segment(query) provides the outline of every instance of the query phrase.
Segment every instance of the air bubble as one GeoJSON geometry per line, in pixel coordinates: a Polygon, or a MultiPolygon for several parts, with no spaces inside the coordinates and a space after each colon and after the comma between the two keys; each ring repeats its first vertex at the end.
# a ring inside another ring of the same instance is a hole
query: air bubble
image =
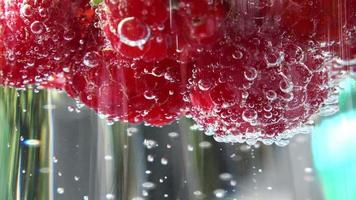
{"type": "Polygon", "coordinates": [[[168,160],[165,158],[161,158],[161,164],[163,165],[167,165],[168,164],[168,160]]]}
{"type": "Polygon", "coordinates": [[[87,66],[88,67],[92,68],[98,66],[99,64],[99,54],[96,52],[88,52],[88,54],[87,52],[83,58],[83,64],[87,66]]]}
{"type": "Polygon", "coordinates": [[[283,79],[281,82],[280,80],[279,87],[282,92],[288,93],[292,91],[293,89],[293,84],[286,79],[283,79]]]}
{"type": "Polygon", "coordinates": [[[198,85],[199,89],[203,91],[206,91],[210,89],[211,88],[211,84],[212,85],[210,80],[201,79],[200,81],[199,79],[198,85]]]}
{"type": "Polygon", "coordinates": [[[214,195],[218,198],[224,198],[227,192],[226,190],[221,189],[218,189],[214,190],[214,195]]]}
{"type": "Polygon", "coordinates": [[[63,194],[64,192],[64,188],[60,187],[57,188],[57,193],[59,194],[63,194]]]}
{"type": "Polygon", "coordinates": [[[243,111],[242,115],[242,119],[247,122],[252,122],[257,119],[257,112],[255,110],[247,109],[243,111]]]}
{"type": "Polygon", "coordinates": [[[44,28],[43,24],[41,22],[37,21],[33,22],[30,26],[31,32],[35,34],[39,34],[42,33],[42,32],[44,28]]]}
{"type": "Polygon", "coordinates": [[[107,193],[105,196],[107,200],[111,200],[115,198],[116,197],[112,194],[111,193],[107,193]]]}
{"type": "Polygon", "coordinates": [[[268,90],[265,95],[266,95],[267,99],[271,101],[275,100],[277,97],[277,93],[273,90],[268,90]]]}
{"type": "Polygon", "coordinates": [[[232,179],[232,175],[229,173],[223,173],[219,175],[219,178],[224,181],[228,181],[232,179]]]}
{"type": "Polygon", "coordinates": [[[144,182],[142,185],[143,188],[150,190],[154,188],[155,188],[155,184],[151,182],[144,182]]]}
{"type": "Polygon", "coordinates": [[[26,17],[30,17],[32,14],[32,7],[30,5],[26,4],[22,5],[20,12],[22,16],[26,17]]]}
{"type": "Polygon", "coordinates": [[[156,98],[156,97],[153,93],[152,91],[148,90],[147,89],[144,93],[144,97],[148,100],[152,100],[156,98]]]}
{"type": "Polygon", "coordinates": [[[242,51],[238,50],[234,52],[232,56],[234,59],[238,60],[242,59],[244,54],[243,53],[242,51]]]}
{"type": "Polygon", "coordinates": [[[157,146],[158,146],[156,141],[148,139],[145,139],[143,143],[146,147],[148,149],[152,149],[156,147],[157,146]]]}
{"type": "Polygon", "coordinates": [[[118,25],[118,33],[120,40],[120,41],[129,46],[136,47],[141,47],[147,43],[151,36],[151,31],[149,27],[138,19],[134,17],[127,17],[120,21],[118,25]],[[131,38],[132,36],[137,38],[131,38]]]}
{"type": "Polygon", "coordinates": [[[252,81],[256,79],[258,74],[258,73],[256,69],[252,67],[252,68],[247,69],[244,73],[244,77],[249,81],[252,81]]]}

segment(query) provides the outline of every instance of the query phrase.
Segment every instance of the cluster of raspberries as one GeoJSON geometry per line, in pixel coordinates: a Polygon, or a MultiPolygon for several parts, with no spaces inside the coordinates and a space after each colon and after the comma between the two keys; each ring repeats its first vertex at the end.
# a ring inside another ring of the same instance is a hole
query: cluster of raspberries
{"type": "Polygon", "coordinates": [[[24,89],[30,85],[41,88],[56,88],[66,91],[68,95],[110,120],[128,122],[135,124],[144,123],[154,126],[163,126],[185,115],[191,117],[208,133],[213,133],[217,140],[226,142],[263,141],[272,142],[282,138],[284,134],[310,121],[311,117],[321,109],[335,92],[335,81],[337,74],[332,66],[335,59],[350,66],[354,63],[356,56],[356,1],[346,0],[338,4],[333,0],[111,0],[93,3],[87,0],[0,0],[0,85],[24,89]]]}

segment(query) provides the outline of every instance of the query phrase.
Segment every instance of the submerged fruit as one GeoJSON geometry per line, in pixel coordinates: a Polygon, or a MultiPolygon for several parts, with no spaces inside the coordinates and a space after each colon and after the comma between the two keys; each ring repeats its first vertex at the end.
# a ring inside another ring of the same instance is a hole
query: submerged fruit
{"type": "Polygon", "coordinates": [[[183,100],[183,94],[185,90],[186,79],[189,75],[186,65],[178,64],[175,60],[167,59],[159,61],[149,62],[134,60],[124,57],[118,53],[107,47],[105,40],[100,36],[100,32],[93,27],[92,32],[84,42],[83,48],[78,54],[76,58],[79,62],[72,66],[66,75],[67,79],[65,89],[69,95],[86,105],[105,117],[110,120],[120,120],[136,124],[138,123],[145,122],[150,125],[161,126],[171,122],[181,116],[185,112],[186,104],[183,100]]]}
{"type": "Polygon", "coordinates": [[[190,87],[190,97],[192,105],[191,115],[208,133],[212,133],[218,141],[231,142],[250,142],[262,141],[269,143],[290,137],[293,129],[304,124],[320,109],[332,90],[329,86],[330,79],[326,59],[318,49],[311,46],[300,46],[294,41],[281,35],[266,32],[247,35],[230,31],[215,45],[211,51],[205,51],[201,53],[196,62],[190,87]]]}
{"type": "Polygon", "coordinates": [[[0,77],[2,84],[15,87],[25,87],[26,85],[39,83],[55,73],[59,73],[70,64],[73,54],[77,50],[81,34],[88,24],[93,22],[89,19],[94,15],[93,11],[87,13],[86,10],[91,10],[86,1],[79,0],[75,1],[61,1],[57,0],[43,1],[32,1],[14,0],[12,1],[0,1],[0,58],[1,62],[0,69],[0,77]]]}
{"type": "Polygon", "coordinates": [[[164,0],[129,0],[124,2],[118,1],[105,0],[99,7],[98,12],[101,19],[101,26],[112,47],[123,56],[128,58],[141,59],[147,62],[158,61],[168,58],[173,59],[177,59],[184,62],[190,59],[185,59],[191,51],[195,51],[206,47],[213,43],[219,35],[220,27],[228,13],[228,4],[224,1],[213,1],[203,0],[199,1],[185,0],[172,1],[164,0]]]}

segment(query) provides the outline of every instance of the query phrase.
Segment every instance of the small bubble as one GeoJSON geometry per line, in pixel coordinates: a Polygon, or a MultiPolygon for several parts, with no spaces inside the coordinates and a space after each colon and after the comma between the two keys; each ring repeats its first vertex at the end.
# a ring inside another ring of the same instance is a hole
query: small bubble
{"type": "Polygon", "coordinates": [[[156,141],[148,139],[145,139],[143,143],[146,147],[148,149],[152,149],[158,146],[156,141]]]}
{"type": "Polygon", "coordinates": [[[23,145],[24,144],[27,146],[32,147],[36,147],[40,146],[40,140],[34,139],[30,139],[23,141],[23,145]]]}
{"type": "Polygon", "coordinates": [[[30,5],[26,4],[22,5],[21,7],[20,14],[21,12],[22,16],[26,17],[30,17],[32,14],[32,7],[30,5]]]}
{"type": "Polygon", "coordinates": [[[142,48],[143,44],[144,46],[150,38],[151,36],[151,31],[149,27],[138,19],[134,17],[128,17],[123,19],[122,19],[118,25],[118,34],[121,42],[129,46],[142,48]],[[137,38],[130,38],[129,33],[130,31],[134,31],[137,38]]]}
{"type": "Polygon", "coordinates": [[[307,173],[312,173],[313,171],[313,169],[309,167],[308,167],[304,169],[304,172],[307,173]]]}
{"type": "Polygon", "coordinates": [[[238,60],[242,59],[244,54],[243,53],[242,51],[238,50],[236,51],[232,54],[232,56],[233,58],[237,60],[238,60]]]}
{"type": "Polygon", "coordinates": [[[142,187],[146,189],[150,190],[155,188],[155,184],[151,182],[146,182],[142,184],[142,187]]]}
{"type": "Polygon", "coordinates": [[[98,53],[96,52],[89,52],[85,54],[83,58],[83,64],[87,66],[88,67],[92,68],[98,66],[99,64],[99,57],[100,57],[98,53]]]}
{"type": "Polygon", "coordinates": [[[267,99],[271,101],[275,100],[277,97],[277,93],[273,90],[268,90],[265,95],[266,95],[267,99]]]}
{"type": "Polygon", "coordinates": [[[247,109],[243,111],[242,116],[243,120],[247,122],[251,122],[257,119],[257,112],[254,110],[251,109],[247,109]]]}
{"type": "Polygon", "coordinates": [[[104,159],[108,161],[110,161],[114,158],[110,155],[105,155],[104,159]]]}
{"type": "Polygon", "coordinates": [[[74,179],[75,181],[79,181],[80,179],[80,177],[76,176],[74,176],[74,179]]]}
{"type": "Polygon", "coordinates": [[[202,194],[202,192],[198,190],[196,191],[195,191],[192,193],[196,196],[201,196],[202,194]]]}
{"type": "Polygon", "coordinates": [[[202,79],[198,81],[198,86],[200,90],[205,91],[209,90],[210,89],[212,85],[210,80],[202,79]]]}
{"type": "Polygon", "coordinates": [[[219,178],[224,181],[228,181],[232,179],[232,175],[229,173],[223,173],[219,175],[219,178]]]}
{"type": "Polygon", "coordinates": [[[38,21],[36,21],[32,23],[30,27],[32,33],[37,34],[43,33],[42,32],[44,28],[42,23],[38,21]]]}
{"type": "Polygon", "coordinates": [[[64,188],[60,187],[57,188],[57,193],[59,194],[63,194],[64,192],[64,188]]]}
{"type": "Polygon", "coordinates": [[[144,93],[144,97],[148,100],[151,100],[156,98],[156,97],[152,91],[148,90],[147,89],[144,93]]]}
{"type": "Polygon", "coordinates": [[[217,189],[215,190],[214,191],[214,195],[218,198],[224,198],[227,192],[226,191],[226,190],[221,189],[217,189]]]}
{"type": "Polygon", "coordinates": [[[245,78],[249,81],[252,81],[256,79],[258,74],[257,70],[255,68],[251,67],[252,68],[247,69],[244,73],[245,78]]]}
{"type": "Polygon", "coordinates": [[[152,155],[148,155],[147,158],[148,163],[149,162],[153,162],[154,161],[154,157],[152,155]]]}
{"type": "Polygon", "coordinates": [[[211,143],[207,141],[203,141],[199,143],[199,147],[203,149],[210,148],[211,147],[211,143]]]}
{"type": "Polygon", "coordinates": [[[108,193],[105,195],[106,199],[111,200],[115,198],[115,196],[113,194],[109,193],[108,193]]]}
{"type": "Polygon", "coordinates": [[[168,132],[168,136],[171,138],[176,138],[180,135],[176,132],[170,132],[169,134],[168,132]]]}
{"type": "Polygon", "coordinates": [[[168,164],[168,160],[165,158],[161,158],[161,164],[163,165],[167,165],[168,164]]]}

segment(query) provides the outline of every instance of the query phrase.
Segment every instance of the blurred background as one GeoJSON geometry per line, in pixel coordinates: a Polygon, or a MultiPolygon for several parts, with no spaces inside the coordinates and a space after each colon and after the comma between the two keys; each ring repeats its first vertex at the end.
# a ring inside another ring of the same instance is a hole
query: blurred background
{"type": "Polygon", "coordinates": [[[287,146],[282,147],[259,144],[254,145],[217,143],[213,138],[198,131],[191,120],[183,119],[168,126],[157,128],[142,126],[130,126],[126,124],[108,124],[105,120],[99,119],[95,113],[86,109],[76,110],[73,101],[60,93],[54,93],[52,114],[53,120],[53,191],[53,198],[59,200],[92,199],[97,200],[114,199],[131,200],[154,199],[223,199],[250,200],[254,199],[273,200],[356,200],[356,153],[356,115],[352,111],[355,87],[355,83],[351,78],[343,83],[343,91],[340,95],[340,113],[328,118],[320,118],[312,134],[300,134],[294,137],[287,146]]]}
{"type": "Polygon", "coordinates": [[[356,113],[354,109],[356,100],[356,81],[350,78],[341,82],[338,100],[339,112],[329,117],[319,117],[315,119],[315,124],[311,134],[299,134],[292,138],[286,146],[256,144],[252,146],[241,144],[218,143],[210,136],[204,135],[191,120],[185,118],[163,127],[134,126],[123,123],[109,123],[104,119],[100,119],[96,113],[75,102],[59,91],[18,91],[8,88],[0,90],[0,121],[2,128],[0,135],[0,199],[9,200],[17,199],[22,200],[156,200],[164,199],[191,200],[197,199],[256,200],[356,200],[356,132],[356,113]]]}

